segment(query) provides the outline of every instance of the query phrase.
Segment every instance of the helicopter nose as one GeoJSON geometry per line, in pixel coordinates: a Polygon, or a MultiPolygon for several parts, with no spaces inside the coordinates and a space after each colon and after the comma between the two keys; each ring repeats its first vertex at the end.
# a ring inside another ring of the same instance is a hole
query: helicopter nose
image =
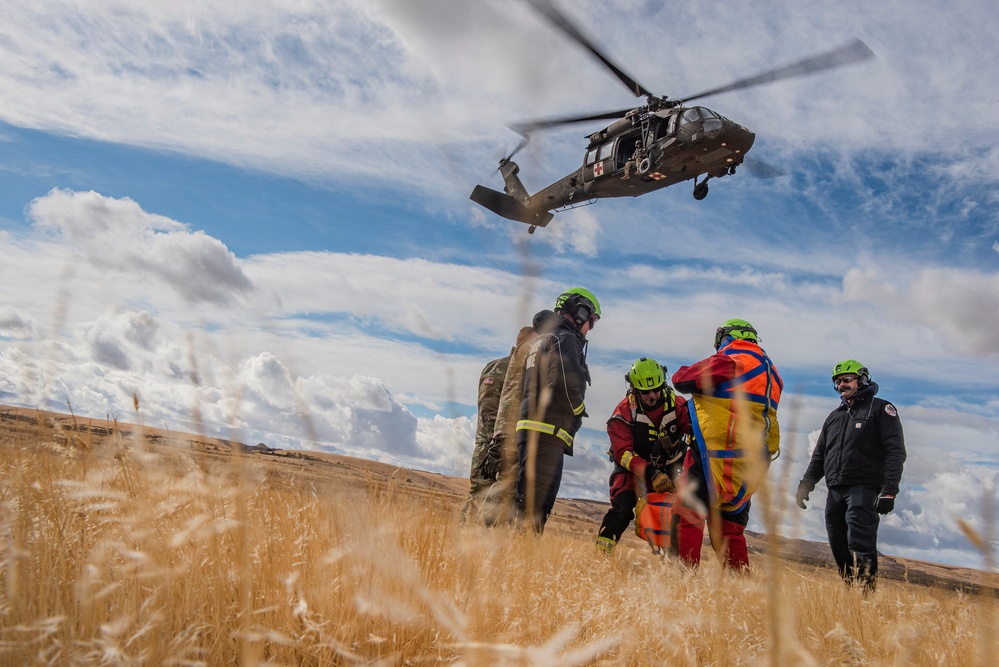
{"type": "Polygon", "coordinates": [[[743,155],[753,146],[755,139],[755,134],[740,124],[726,120],[722,131],[718,133],[717,141],[723,146],[727,148],[736,156],[743,155]]]}

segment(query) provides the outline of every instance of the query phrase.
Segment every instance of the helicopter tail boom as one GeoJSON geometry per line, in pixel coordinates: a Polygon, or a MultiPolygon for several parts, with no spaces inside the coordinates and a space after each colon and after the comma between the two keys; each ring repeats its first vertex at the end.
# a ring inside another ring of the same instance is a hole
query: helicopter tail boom
{"type": "Polygon", "coordinates": [[[511,196],[477,184],[470,196],[471,200],[502,217],[534,226],[545,226],[554,218],[553,214],[547,211],[538,212],[533,211],[511,196]]]}

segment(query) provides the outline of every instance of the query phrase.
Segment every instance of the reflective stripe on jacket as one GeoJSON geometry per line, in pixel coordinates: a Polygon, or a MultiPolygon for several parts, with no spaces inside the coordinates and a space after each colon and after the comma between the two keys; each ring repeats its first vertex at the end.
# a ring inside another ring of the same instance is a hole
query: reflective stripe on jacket
{"type": "Polygon", "coordinates": [[[521,420],[517,422],[517,430],[524,430],[535,431],[550,435],[554,435],[563,441],[568,448],[571,448],[573,444],[573,435],[561,428],[541,422],[529,420],[521,420]]]}

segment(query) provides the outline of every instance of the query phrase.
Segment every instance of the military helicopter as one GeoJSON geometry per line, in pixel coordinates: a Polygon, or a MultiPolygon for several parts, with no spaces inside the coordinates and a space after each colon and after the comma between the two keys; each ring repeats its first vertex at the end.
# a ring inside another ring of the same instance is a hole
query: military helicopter
{"type": "MultiPolygon", "coordinates": [[[[656,96],[612,62],[548,0],[528,0],[548,20],[601,61],[636,97],[646,97],[645,104],[637,107],[594,114],[540,120],[509,126],[523,137],[515,149],[498,163],[504,182],[504,193],[476,184],[469,199],[505,218],[529,224],[529,234],[553,220],[553,212],[590,204],[601,198],[634,197],[693,179],[693,198],[702,200],[708,195],[708,180],[734,174],[753,145],[756,135],[745,127],[703,106],[686,106],[693,100],[855,63],[874,57],[874,53],[859,38],[840,48],[683,98],[656,96]],[[519,178],[519,167],[511,158],[527,144],[533,132],[562,125],[615,119],[611,125],[589,135],[582,165],[573,172],[530,196],[519,178]]],[[[779,171],[763,163],[756,163],[760,176],[780,175],[779,171]]]]}

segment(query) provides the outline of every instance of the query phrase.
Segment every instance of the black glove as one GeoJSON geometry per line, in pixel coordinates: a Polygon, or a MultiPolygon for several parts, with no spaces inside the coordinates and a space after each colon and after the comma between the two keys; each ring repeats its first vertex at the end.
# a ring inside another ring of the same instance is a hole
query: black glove
{"type": "Polygon", "coordinates": [[[882,492],[877,499],[876,504],[876,510],[880,515],[885,515],[893,511],[895,502],[895,496],[882,492]]]}
{"type": "Polygon", "coordinates": [[[802,509],[808,509],[805,503],[809,498],[810,492],[814,489],[814,485],[802,480],[799,484],[795,496],[797,505],[802,509]]]}
{"type": "Polygon", "coordinates": [[[480,475],[482,479],[496,481],[499,473],[502,456],[502,446],[503,438],[494,436],[490,441],[479,467],[480,475]]]}

